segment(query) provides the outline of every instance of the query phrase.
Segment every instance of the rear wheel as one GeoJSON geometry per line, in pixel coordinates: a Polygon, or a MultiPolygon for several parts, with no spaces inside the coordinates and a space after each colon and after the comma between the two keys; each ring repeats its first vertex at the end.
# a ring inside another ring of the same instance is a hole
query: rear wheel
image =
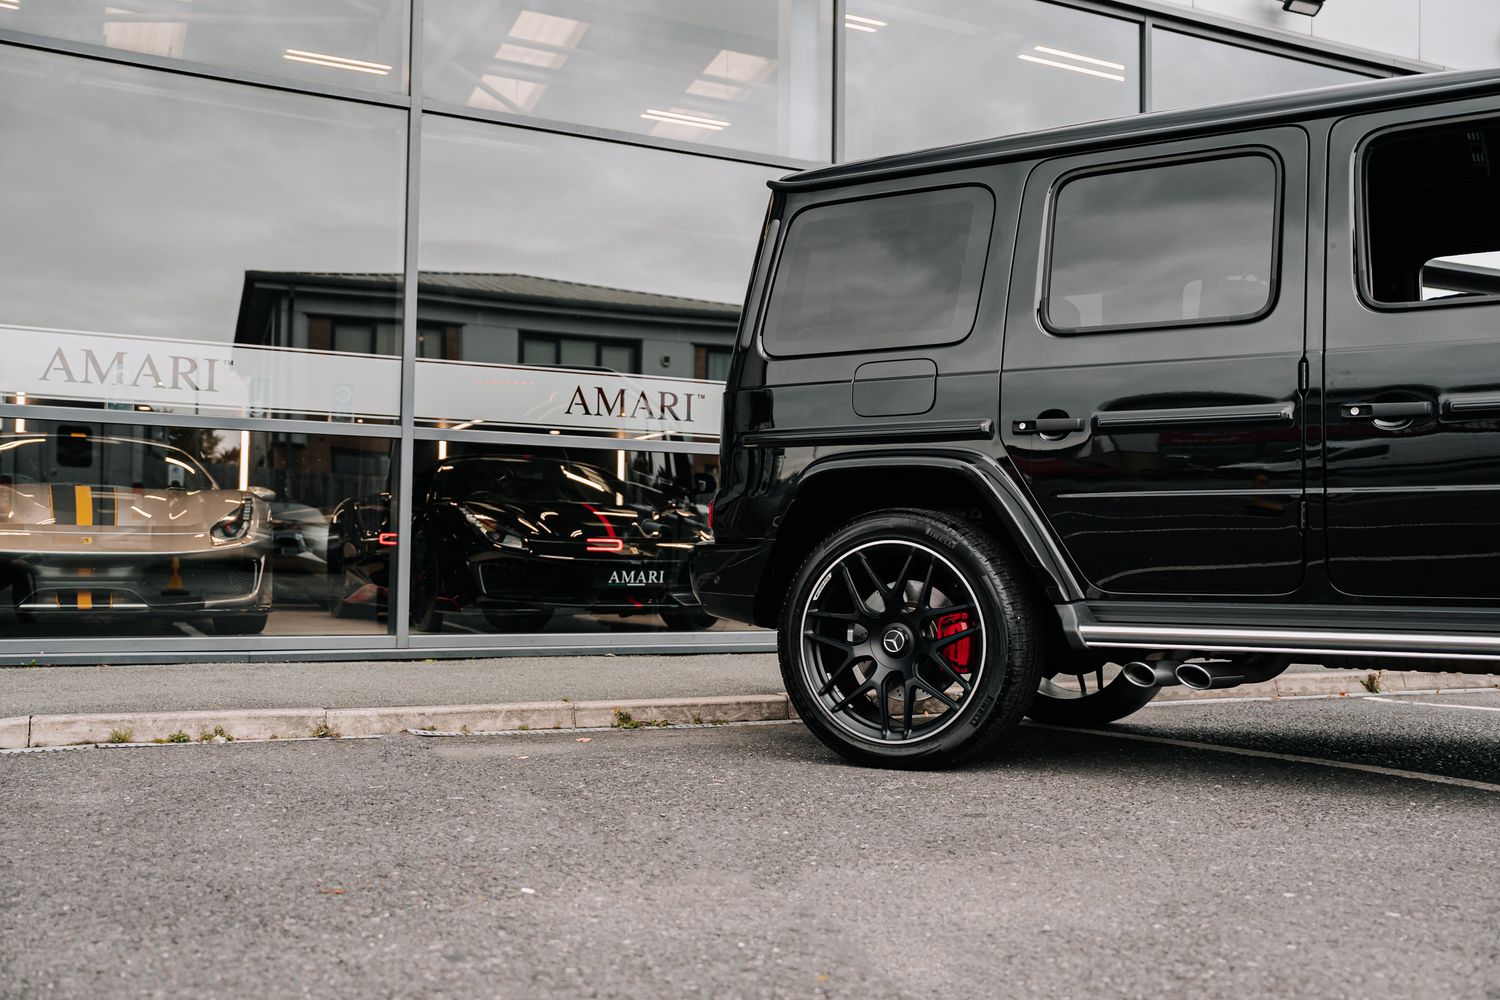
{"type": "Polygon", "coordinates": [[[661,610],[659,614],[668,629],[675,631],[698,631],[710,629],[718,620],[700,607],[693,607],[679,607],[661,610]]]}
{"type": "Polygon", "coordinates": [[[221,635],[247,636],[261,634],[267,625],[268,613],[222,614],[213,617],[215,631],[221,635]]]}
{"type": "Polygon", "coordinates": [[[1143,688],[1130,683],[1121,671],[1122,664],[1100,662],[1096,664],[1069,664],[1061,671],[1040,681],[1036,696],[1026,714],[1035,721],[1053,725],[1090,727],[1103,725],[1122,719],[1148,704],[1161,689],[1157,687],[1143,688]]]}
{"type": "Polygon", "coordinates": [[[897,510],[866,515],[835,532],[818,545],[795,574],[781,614],[778,643],[783,679],[794,707],[810,730],[829,747],[856,763],[889,766],[933,766],[985,752],[1015,728],[1037,687],[1041,651],[1037,604],[1012,555],[988,534],[956,517],[931,511],[897,510]]]}

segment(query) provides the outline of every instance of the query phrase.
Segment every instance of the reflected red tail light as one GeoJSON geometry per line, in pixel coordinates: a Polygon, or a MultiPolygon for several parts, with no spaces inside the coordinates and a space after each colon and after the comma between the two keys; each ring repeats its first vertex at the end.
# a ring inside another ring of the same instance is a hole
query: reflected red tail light
{"type": "Polygon", "coordinates": [[[707,531],[712,535],[714,528],[714,501],[710,500],[707,509],[707,531]]]}
{"type": "Polygon", "coordinates": [[[398,532],[381,532],[378,536],[377,541],[380,546],[391,547],[397,546],[398,542],[398,532]]]}
{"type": "Polygon", "coordinates": [[[622,552],[624,547],[623,540],[617,537],[591,537],[586,539],[586,552],[622,552]]]}

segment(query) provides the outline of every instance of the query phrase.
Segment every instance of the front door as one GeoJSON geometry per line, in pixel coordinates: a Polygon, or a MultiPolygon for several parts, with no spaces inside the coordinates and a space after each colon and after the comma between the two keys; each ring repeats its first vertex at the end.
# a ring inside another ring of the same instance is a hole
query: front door
{"type": "Polygon", "coordinates": [[[1007,318],[1001,396],[1002,431],[1008,453],[1094,597],[1284,596],[1303,581],[1303,366],[1307,148],[1304,132],[1288,128],[1051,161],[1038,166],[1028,181],[1007,318]]]}
{"type": "Polygon", "coordinates": [[[1500,599],[1500,119],[1494,99],[1346,119],[1331,133],[1325,406],[1327,551],[1331,582],[1338,592],[1359,597],[1459,603],[1500,599]]]}

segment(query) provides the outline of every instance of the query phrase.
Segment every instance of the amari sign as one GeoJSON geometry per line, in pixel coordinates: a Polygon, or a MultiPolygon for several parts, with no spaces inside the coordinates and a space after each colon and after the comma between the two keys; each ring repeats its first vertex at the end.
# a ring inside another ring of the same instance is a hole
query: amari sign
{"type": "MultiPolygon", "coordinates": [[[[0,357],[0,392],[17,400],[101,403],[114,408],[240,416],[325,415],[339,421],[360,418],[393,419],[399,416],[400,361],[397,357],[191,341],[117,337],[105,334],[0,326],[7,350],[0,357]]],[[[573,369],[423,360],[415,368],[416,420],[448,426],[533,427],[553,430],[612,431],[636,435],[677,434],[714,437],[720,433],[722,382],[573,369]]]]}
{"type": "Polygon", "coordinates": [[[639,434],[668,433],[714,436],[720,434],[722,382],[653,377],[607,372],[423,360],[418,363],[416,381],[416,417],[422,421],[441,420],[450,426],[492,424],[585,430],[613,430],[639,434]]]}

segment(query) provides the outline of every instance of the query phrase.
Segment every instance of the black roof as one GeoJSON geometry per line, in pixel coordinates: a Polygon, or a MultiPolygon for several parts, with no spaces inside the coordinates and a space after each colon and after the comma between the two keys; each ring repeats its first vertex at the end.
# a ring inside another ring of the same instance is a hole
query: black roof
{"type": "Polygon", "coordinates": [[[1095,147],[1154,142],[1216,132],[1289,123],[1321,117],[1374,111],[1462,98],[1500,95],[1500,69],[1434,73],[1352,83],[1233,103],[1135,115],[847,163],[799,172],[770,182],[772,189],[794,190],[824,187],[1013,160],[1073,153],[1095,147]]]}

